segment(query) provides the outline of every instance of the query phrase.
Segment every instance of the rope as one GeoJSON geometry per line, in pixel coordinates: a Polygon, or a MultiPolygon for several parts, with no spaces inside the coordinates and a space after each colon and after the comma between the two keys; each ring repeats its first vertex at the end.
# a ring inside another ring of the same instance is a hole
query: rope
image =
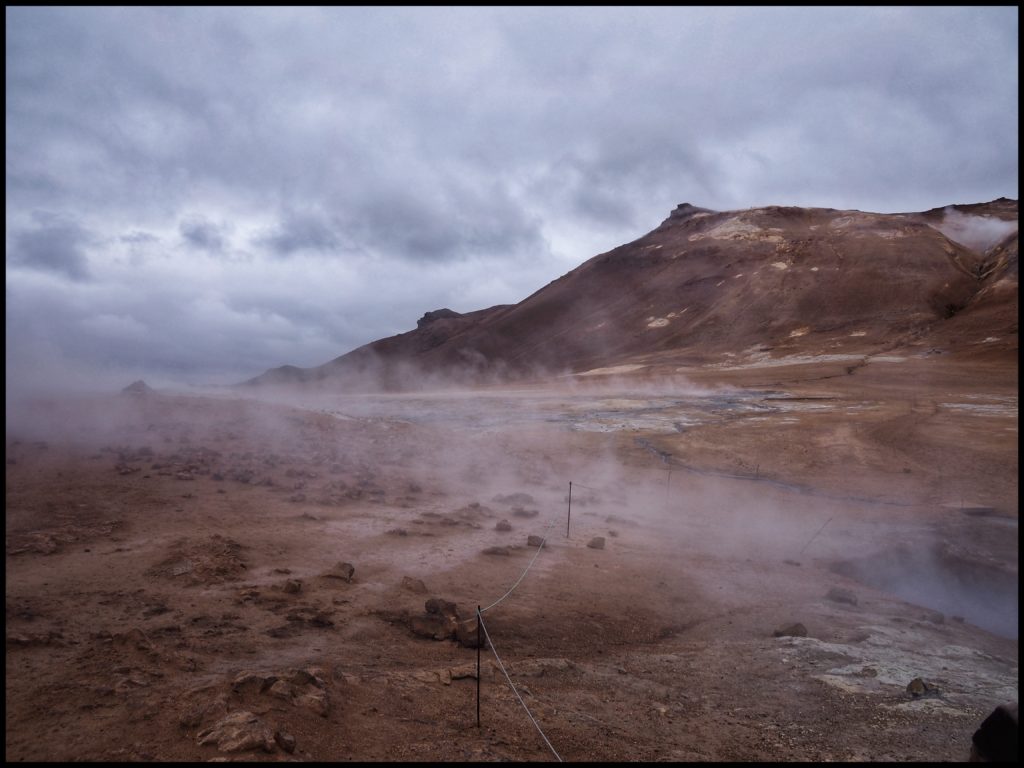
{"type": "Polygon", "coordinates": [[[574,486],[594,491],[599,492],[604,492],[603,489],[596,488],[592,487],[579,483],[574,482],[573,484],[574,486]]]}
{"type": "Polygon", "coordinates": [[[480,614],[497,605],[512,593],[523,579],[532,566],[544,545],[546,541],[546,534],[556,519],[552,518],[544,532],[545,534],[533,558],[520,576],[504,595],[486,607],[481,609],[480,614]]]}
{"type": "Polygon", "coordinates": [[[502,672],[520,703],[528,715],[544,741],[559,762],[564,762],[560,756],[549,741],[512,682],[500,658],[488,633],[481,617],[480,618],[480,626],[483,630],[485,636],[502,672]]]}

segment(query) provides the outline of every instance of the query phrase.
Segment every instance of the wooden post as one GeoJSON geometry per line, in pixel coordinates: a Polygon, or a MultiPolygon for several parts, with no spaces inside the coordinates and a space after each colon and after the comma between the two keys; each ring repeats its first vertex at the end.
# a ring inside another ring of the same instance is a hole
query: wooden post
{"type": "Polygon", "coordinates": [[[477,651],[477,703],[477,727],[480,728],[480,694],[481,664],[482,632],[482,627],[480,606],[478,604],[477,613],[477,632],[478,636],[477,651]]]}
{"type": "Polygon", "coordinates": [[[566,537],[569,538],[569,529],[571,514],[571,505],[572,485],[572,481],[569,481],[569,496],[568,501],[567,524],[567,528],[566,537]]]}

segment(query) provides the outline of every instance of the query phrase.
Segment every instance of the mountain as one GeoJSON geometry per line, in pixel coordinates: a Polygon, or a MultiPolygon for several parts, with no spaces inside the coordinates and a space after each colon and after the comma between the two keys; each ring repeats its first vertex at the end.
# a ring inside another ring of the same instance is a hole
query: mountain
{"type": "Polygon", "coordinates": [[[305,369],[285,365],[245,382],[246,386],[318,382],[332,386],[402,388],[437,380],[475,382],[527,378],[620,366],[723,361],[753,350],[778,356],[796,354],[867,354],[896,349],[966,351],[984,344],[984,352],[1016,356],[1018,304],[1017,201],[1002,198],[987,203],[949,206],[918,213],[879,214],[850,210],[772,206],[721,212],[682,203],[654,230],[638,239],[598,255],[518,303],[461,314],[447,308],[425,313],[414,330],[368,344],[321,366],[305,369]]]}

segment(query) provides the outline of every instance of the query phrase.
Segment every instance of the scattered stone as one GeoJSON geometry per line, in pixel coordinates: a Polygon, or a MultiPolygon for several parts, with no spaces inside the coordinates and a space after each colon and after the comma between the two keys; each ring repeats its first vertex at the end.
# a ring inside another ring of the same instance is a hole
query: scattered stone
{"type": "Polygon", "coordinates": [[[395,528],[387,531],[386,533],[390,535],[401,536],[403,537],[408,535],[408,533],[405,529],[401,528],[395,528]]]}
{"type": "Polygon", "coordinates": [[[916,677],[907,686],[906,690],[912,697],[917,698],[924,696],[936,696],[940,695],[940,691],[938,687],[925,681],[921,677],[916,677]]]}
{"type": "Polygon", "coordinates": [[[278,731],[274,733],[274,739],[277,745],[288,754],[294,753],[296,746],[296,741],[294,736],[285,732],[278,731]]]}
{"type": "Polygon", "coordinates": [[[457,605],[453,602],[436,597],[428,599],[425,603],[425,609],[428,614],[451,616],[455,616],[457,612],[457,605]]]}
{"type": "Polygon", "coordinates": [[[427,588],[422,580],[416,579],[407,576],[403,576],[401,584],[402,588],[414,593],[423,594],[427,592],[427,588]]]}
{"type": "Polygon", "coordinates": [[[473,617],[467,620],[457,620],[455,639],[464,647],[471,648],[476,648],[479,641],[478,637],[479,633],[477,618],[474,612],[473,617]]]}
{"type": "Polygon", "coordinates": [[[785,564],[798,567],[801,566],[801,563],[797,561],[790,559],[784,559],[784,564],[785,564]]]}
{"type": "Polygon", "coordinates": [[[856,595],[850,590],[838,587],[831,587],[826,594],[826,598],[835,602],[844,603],[855,606],[859,603],[856,595]]]}
{"type": "Polygon", "coordinates": [[[599,536],[593,538],[588,542],[586,546],[593,549],[603,550],[605,546],[605,538],[599,536]]]}
{"type": "Polygon", "coordinates": [[[963,616],[955,615],[954,615],[950,617],[954,621],[960,623],[964,623],[965,620],[963,616]]]}
{"type": "Polygon", "coordinates": [[[507,547],[499,546],[494,546],[483,549],[483,554],[493,555],[497,555],[506,556],[510,555],[510,551],[507,547]]]}
{"type": "Polygon", "coordinates": [[[528,546],[539,548],[544,546],[545,540],[543,537],[535,535],[529,535],[527,541],[528,546]]]}
{"type": "Polygon", "coordinates": [[[294,687],[289,683],[284,680],[278,680],[270,686],[268,692],[269,694],[281,699],[290,700],[294,698],[296,693],[294,687]]]}
{"type": "Polygon", "coordinates": [[[425,603],[426,615],[412,617],[409,622],[410,628],[414,634],[436,640],[454,639],[465,647],[476,647],[478,642],[477,620],[475,614],[467,620],[461,618],[455,603],[439,598],[430,598],[425,603]]]}
{"type": "Polygon", "coordinates": [[[229,714],[210,727],[197,734],[197,744],[202,745],[215,744],[221,752],[236,752],[259,748],[271,753],[275,747],[274,736],[268,727],[253,713],[246,711],[237,711],[229,714]]]}
{"type": "Polygon", "coordinates": [[[267,675],[249,672],[240,672],[232,682],[232,690],[237,693],[243,693],[247,690],[253,690],[260,693],[270,688],[279,678],[275,675],[267,675]]]}
{"type": "Polygon", "coordinates": [[[302,584],[301,580],[295,579],[289,579],[284,584],[284,592],[291,594],[295,594],[300,592],[302,588],[302,584]]]}
{"type": "Polygon", "coordinates": [[[505,532],[513,530],[511,524],[506,520],[501,520],[496,524],[495,529],[499,531],[505,532]]]}
{"type": "Polygon", "coordinates": [[[539,515],[539,510],[535,509],[526,509],[522,507],[516,507],[512,509],[511,514],[518,517],[529,518],[535,517],[539,515]]]}
{"type": "Polygon", "coordinates": [[[609,529],[608,534],[610,537],[617,538],[619,535],[618,531],[614,530],[610,530],[609,529]]]}
{"type": "Polygon", "coordinates": [[[329,703],[326,692],[321,690],[316,690],[298,696],[295,700],[295,704],[309,709],[321,716],[326,717],[329,712],[329,703]]]}
{"type": "Polygon", "coordinates": [[[474,663],[452,668],[448,671],[452,679],[476,679],[477,675],[476,665],[474,663]]]}
{"type": "Polygon", "coordinates": [[[773,633],[773,637],[783,637],[787,636],[800,637],[806,637],[808,634],[807,629],[802,623],[796,622],[776,629],[773,633]]]}
{"type": "Polygon", "coordinates": [[[339,562],[329,571],[323,574],[322,577],[340,579],[350,583],[354,575],[354,566],[346,562],[339,562]]]}
{"type": "Polygon", "coordinates": [[[443,616],[429,614],[424,616],[413,616],[410,620],[410,628],[413,634],[436,640],[450,639],[453,635],[457,628],[456,621],[443,616]]]}
{"type": "Polygon", "coordinates": [[[928,621],[940,625],[945,623],[945,617],[943,613],[936,611],[930,611],[924,615],[924,619],[928,621]]]}

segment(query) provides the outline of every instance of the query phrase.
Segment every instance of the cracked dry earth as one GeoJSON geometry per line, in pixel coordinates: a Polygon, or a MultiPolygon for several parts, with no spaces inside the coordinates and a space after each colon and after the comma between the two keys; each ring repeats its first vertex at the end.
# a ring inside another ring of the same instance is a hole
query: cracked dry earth
{"type": "Polygon", "coordinates": [[[693,370],[685,381],[615,379],[605,389],[523,390],[439,398],[419,409],[480,416],[416,419],[402,397],[340,401],[316,409],[219,397],[156,395],[66,399],[8,427],[6,479],[6,755],[7,761],[274,760],[552,760],[742,760],[962,760],[981,719],[1017,692],[1016,379],[945,364],[927,377],[879,364],[849,376],[809,365],[726,373],[693,370]],[[517,589],[483,615],[494,648],[551,746],[532,725],[488,648],[483,653],[481,727],[476,726],[476,651],[452,639],[435,640],[412,631],[430,597],[453,601],[464,618],[501,597],[533,561],[517,589]],[[545,418],[521,418],[532,398],[544,400],[545,418]],[[917,698],[907,688],[916,677],[930,686],[917,698]],[[530,535],[548,538],[541,551],[526,542],[530,535]],[[774,636],[796,622],[807,632],[774,636]],[[575,484],[566,536],[569,481],[575,484]]]}

